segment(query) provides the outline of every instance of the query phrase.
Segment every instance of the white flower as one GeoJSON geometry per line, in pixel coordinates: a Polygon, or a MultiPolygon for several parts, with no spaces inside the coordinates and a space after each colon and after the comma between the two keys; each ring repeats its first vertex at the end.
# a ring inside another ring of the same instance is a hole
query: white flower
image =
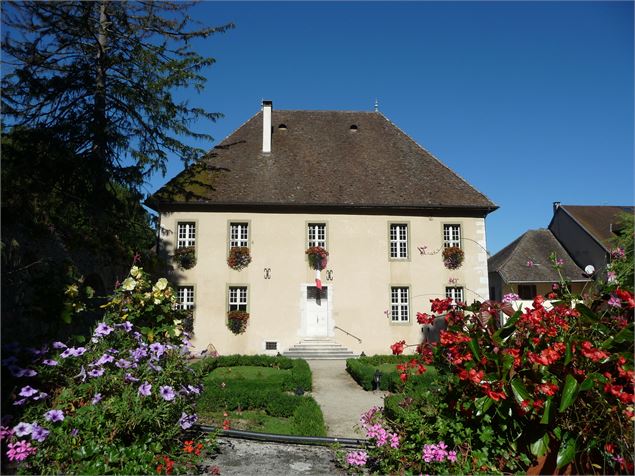
{"type": "Polygon", "coordinates": [[[160,290],[161,291],[167,288],[168,282],[166,278],[160,278],[156,283],[155,285],[156,289],[160,290]]]}
{"type": "Polygon", "coordinates": [[[133,266],[130,271],[130,275],[134,278],[138,278],[141,274],[141,271],[139,267],[135,266],[133,266]]]}
{"type": "Polygon", "coordinates": [[[133,278],[129,277],[124,280],[122,284],[122,288],[126,291],[131,291],[135,289],[137,283],[133,278]]]}

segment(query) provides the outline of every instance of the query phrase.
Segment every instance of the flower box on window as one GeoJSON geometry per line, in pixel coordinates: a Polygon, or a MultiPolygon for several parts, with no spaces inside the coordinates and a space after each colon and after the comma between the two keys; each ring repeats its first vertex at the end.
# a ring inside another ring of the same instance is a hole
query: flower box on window
{"type": "Polygon", "coordinates": [[[317,246],[313,246],[306,249],[305,253],[308,257],[310,267],[315,270],[321,270],[326,268],[329,254],[324,248],[317,246]]]}
{"type": "Polygon", "coordinates": [[[462,249],[458,247],[447,247],[442,251],[443,262],[446,268],[454,270],[459,268],[462,264],[464,259],[464,253],[462,249]]]}
{"type": "Polygon", "coordinates": [[[175,262],[183,269],[190,269],[196,265],[196,255],[194,246],[188,246],[175,249],[174,258],[175,262]]]}
{"type": "Polygon", "coordinates": [[[229,267],[235,270],[241,270],[249,265],[251,261],[250,251],[248,247],[231,247],[227,261],[229,267]]]}
{"type": "Polygon", "coordinates": [[[227,326],[234,334],[238,335],[244,333],[246,329],[247,324],[249,317],[249,313],[242,311],[238,310],[228,311],[228,317],[227,326]]]}

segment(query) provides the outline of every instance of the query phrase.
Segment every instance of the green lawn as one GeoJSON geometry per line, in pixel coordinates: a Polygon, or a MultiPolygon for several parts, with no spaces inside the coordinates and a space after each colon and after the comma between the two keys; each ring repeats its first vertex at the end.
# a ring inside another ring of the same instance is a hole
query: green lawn
{"type": "Polygon", "coordinates": [[[298,387],[310,388],[310,371],[306,362],[294,361],[281,357],[253,356],[229,356],[220,357],[213,361],[213,369],[204,380],[204,388],[197,405],[197,412],[201,423],[222,427],[224,419],[230,420],[230,428],[268,433],[309,436],[325,436],[325,427],[321,410],[312,397],[295,395],[292,390],[298,387]]]}

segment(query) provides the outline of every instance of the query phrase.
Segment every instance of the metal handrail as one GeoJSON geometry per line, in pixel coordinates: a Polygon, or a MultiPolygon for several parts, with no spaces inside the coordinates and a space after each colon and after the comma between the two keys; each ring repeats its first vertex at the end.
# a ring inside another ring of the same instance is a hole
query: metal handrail
{"type": "Polygon", "coordinates": [[[334,326],[334,328],[339,330],[352,337],[356,339],[360,344],[362,343],[362,339],[361,339],[358,337],[337,326],[334,326]]]}

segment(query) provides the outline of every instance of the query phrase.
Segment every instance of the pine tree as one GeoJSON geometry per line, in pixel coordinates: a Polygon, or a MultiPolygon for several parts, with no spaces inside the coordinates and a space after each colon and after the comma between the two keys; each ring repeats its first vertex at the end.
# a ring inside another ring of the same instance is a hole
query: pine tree
{"type": "Polygon", "coordinates": [[[103,188],[114,182],[137,189],[152,172],[165,172],[168,156],[172,154],[187,163],[194,161],[203,151],[184,142],[187,138],[212,139],[208,134],[194,132],[189,127],[194,120],[204,118],[214,121],[222,115],[175,100],[173,93],[176,88],[193,88],[199,92],[207,82],[201,71],[214,63],[214,59],[202,56],[193,50],[191,42],[233,28],[232,24],[216,27],[197,27],[189,14],[193,2],[119,1],[98,1],[14,2],[4,5],[3,18],[5,33],[2,46],[6,73],[2,80],[2,97],[3,113],[9,125],[53,131],[70,144],[77,155],[93,162],[94,184],[103,188]]]}

